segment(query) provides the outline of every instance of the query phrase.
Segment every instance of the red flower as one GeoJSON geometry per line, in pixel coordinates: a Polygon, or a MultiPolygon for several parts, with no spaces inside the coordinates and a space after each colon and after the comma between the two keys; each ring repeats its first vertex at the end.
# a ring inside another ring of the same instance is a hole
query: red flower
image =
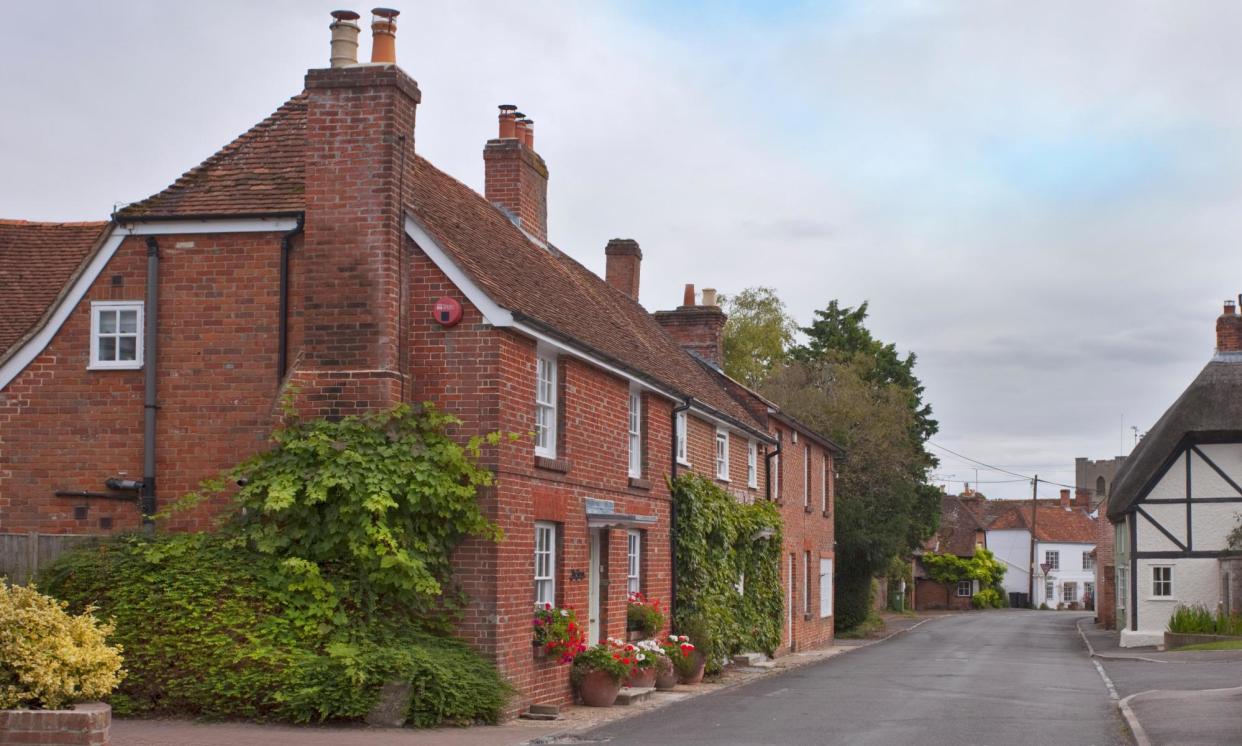
{"type": "Polygon", "coordinates": [[[551,610],[553,606],[549,603],[545,602],[545,610],[551,610]]]}

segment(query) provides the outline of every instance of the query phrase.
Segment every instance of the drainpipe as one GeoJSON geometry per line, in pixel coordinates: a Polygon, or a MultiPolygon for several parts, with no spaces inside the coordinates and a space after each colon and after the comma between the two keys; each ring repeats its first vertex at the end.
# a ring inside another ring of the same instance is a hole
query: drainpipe
{"type": "MultiPolygon", "coordinates": [[[[672,552],[670,559],[670,597],[668,603],[670,626],[674,619],[677,594],[677,574],[675,564],[676,540],[677,534],[676,507],[670,499],[670,548],[672,552]]],[[[672,433],[670,483],[670,491],[677,476],[678,467],[677,440],[677,422],[679,414],[690,409],[693,397],[687,397],[681,404],[673,408],[671,413],[672,433]]],[[[688,443],[688,423],[687,425],[687,445],[688,443]]]]}
{"type": "Polygon", "coordinates": [[[772,460],[776,457],[780,455],[783,447],[783,439],[778,438],[776,448],[765,455],[765,486],[769,502],[778,498],[772,494],[772,460]]]}
{"type": "Polygon", "coordinates": [[[305,217],[299,216],[294,228],[282,235],[279,272],[278,347],[278,384],[283,382],[287,370],[288,358],[288,295],[289,257],[292,246],[292,239],[303,231],[305,217]]]}
{"type": "Polygon", "coordinates": [[[147,238],[147,266],[144,341],[144,467],[140,506],[144,533],[154,532],[153,516],[156,508],[156,476],[155,443],[157,403],[156,392],[158,329],[158,307],[159,247],[157,239],[152,236],[147,238]]]}

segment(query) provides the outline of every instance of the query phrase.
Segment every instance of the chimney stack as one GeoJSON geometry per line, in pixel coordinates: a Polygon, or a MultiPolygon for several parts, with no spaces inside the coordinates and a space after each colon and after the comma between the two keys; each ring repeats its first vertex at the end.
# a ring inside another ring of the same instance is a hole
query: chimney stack
{"type": "Polygon", "coordinates": [[[1070,489],[1060,489],[1060,503],[1062,508],[1067,511],[1071,510],[1070,503],[1070,489]]]}
{"type": "Polygon", "coordinates": [[[506,104],[500,107],[499,136],[487,142],[484,150],[485,172],[485,196],[488,201],[504,209],[515,219],[520,228],[540,242],[547,242],[547,192],[548,170],[544,161],[533,149],[533,121],[517,110],[515,106],[506,104]]]}
{"type": "Polygon", "coordinates": [[[723,364],[723,330],[727,317],[716,304],[716,291],[706,287],[703,292],[703,303],[696,306],[694,284],[686,284],[684,292],[683,305],[672,311],[658,311],[653,314],[654,318],[681,347],[718,368],[723,364]]]}
{"type": "Polygon", "coordinates": [[[1083,488],[1076,488],[1074,504],[1075,507],[1090,511],[1092,507],[1091,503],[1092,501],[1091,491],[1083,488]]]}
{"type": "Polygon", "coordinates": [[[358,13],[347,10],[335,10],[331,14],[335,21],[330,25],[331,35],[331,45],[330,66],[334,68],[351,66],[357,64],[357,53],[360,28],[356,22],[360,17],[358,13]]]}
{"type": "Polygon", "coordinates": [[[614,238],[607,242],[605,251],[606,257],[606,282],[637,302],[639,298],[640,272],[642,253],[638,243],[631,239],[614,238]]]}
{"type": "Polygon", "coordinates": [[[1216,321],[1216,334],[1217,340],[1216,349],[1217,353],[1237,353],[1242,352],[1242,317],[1237,312],[1237,307],[1234,300],[1225,300],[1222,314],[1216,321]]]}
{"type": "Polygon", "coordinates": [[[373,41],[371,63],[376,64],[396,64],[395,42],[396,26],[395,19],[399,14],[398,10],[386,8],[373,8],[372,27],[373,41]]]}

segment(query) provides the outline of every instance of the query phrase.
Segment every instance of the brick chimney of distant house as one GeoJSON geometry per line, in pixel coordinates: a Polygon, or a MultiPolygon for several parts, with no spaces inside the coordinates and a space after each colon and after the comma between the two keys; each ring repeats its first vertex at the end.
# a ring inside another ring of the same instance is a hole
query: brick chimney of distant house
{"type": "Polygon", "coordinates": [[[1074,502],[1074,507],[1090,511],[1092,508],[1092,494],[1091,490],[1082,488],[1076,488],[1074,502]]]}
{"type": "Polygon", "coordinates": [[[1225,300],[1222,314],[1216,321],[1216,334],[1217,340],[1216,349],[1217,353],[1235,353],[1242,352],[1242,317],[1237,312],[1237,308],[1233,300],[1225,300]]]}
{"type": "Polygon", "coordinates": [[[514,105],[500,105],[498,137],[487,142],[484,149],[485,171],[485,196],[488,201],[506,210],[523,230],[544,243],[547,239],[547,192],[548,170],[544,161],[534,150],[534,122],[517,111],[514,105]]]}
{"type": "Polygon", "coordinates": [[[1067,511],[1071,510],[1070,489],[1060,489],[1060,504],[1063,509],[1067,511]]]}
{"type": "Polygon", "coordinates": [[[607,242],[605,251],[606,257],[606,271],[605,275],[607,283],[636,301],[639,299],[640,271],[642,253],[638,243],[631,239],[614,238],[607,242]]]}
{"type": "Polygon", "coordinates": [[[718,367],[723,363],[723,330],[727,317],[716,304],[716,290],[704,288],[701,304],[695,305],[694,284],[686,284],[683,304],[675,310],[654,312],[653,316],[681,347],[718,367]]]}
{"type": "MultiPolygon", "coordinates": [[[[290,333],[299,359],[292,375],[307,402],[324,402],[320,414],[338,415],[364,409],[388,407],[401,401],[402,363],[397,353],[403,237],[401,186],[403,169],[414,161],[415,113],[421,96],[417,83],[393,63],[348,64],[348,45],[333,44],[332,67],[308,70],[305,80],[306,112],[305,193],[304,232],[291,269],[291,283],[297,290],[299,312],[291,323],[290,333]]],[[[377,44],[395,34],[395,12],[377,8],[373,29],[377,44]]],[[[333,41],[340,41],[341,25],[354,19],[338,13],[332,26],[333,41]]]]}

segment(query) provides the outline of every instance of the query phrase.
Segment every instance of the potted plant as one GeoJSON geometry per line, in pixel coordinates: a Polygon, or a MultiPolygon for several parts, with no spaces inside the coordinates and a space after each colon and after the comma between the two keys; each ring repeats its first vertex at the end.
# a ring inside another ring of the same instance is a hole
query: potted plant
{"type": "Polygon", "coordinates": [[[636,592],[629,594],[627,610],[627,631],[632,641],[652,638],[659,633],[663,627],[665,618],[659,600],[647,600],[641,593],[636,592]]]}
{"type": "Polygon", "coordinates": [[[662,652],[657,655],[655,685],[657,690],[663,691],[667,691],[675,689],[678,683],[678,675],[672,659],[662,652]]]}
{"type": "Polygon", "coordinates": [[[612,706],[620,691],[624,679],[629,673],[633,665],[633,660],[627,656],[613,644],[602,643],[577,654],[574,658],[571,673],[571,680],[583,704],[587,706],[598,707],[612,706]]]}
{"type": "Polygon", "coordinates": [[[670,658],[676,671],[680,683],[687,684],[696,684],[701,682],[704,674],[706,660],[700,651],[690,642],[690,638],[685,635],[669,635],[662,645],[665,655],[670,658]]]}
{"type": "Polygon", "coordinates": [[[660,645],[653,640],[644,640],[634,644],[626,644],[623,649],[625,653],[632,655],[633,667],[625,683],[627,687],[642,688],[650,688],[655,686],[658,670],[658,659],[663,655],[660,645]]]}
{"type": "Polygon", "coordinates": [[[586,649],[584,632],[577,623],[575,613],[571,607],[557,608],[548,603],[536,608],[533,623],[533,644],[535,658],[544,658],[551,654],[556,656],[562,664],[570,663],[577,654],[586,649]]]}
{"type": "Polygon", "coordinates": [[[108,645],[105,638],[113,632],[111,625],[100,624],[88,607],[82,615],[69,614],[64,603],[39,593],[33,586],[9,586],[0,580],[0,680],[7,685],[0,688],[0,709],[9,711],[9,716],[0,718],[0,742],[20,742],[22,735],[7,729],[17,728],[24,733],[32,731],[78,742],[107,743],[111,717],[110,706],[101,702],[88,702],[108,695],[124,677],[119,646],[108,645]]]}

